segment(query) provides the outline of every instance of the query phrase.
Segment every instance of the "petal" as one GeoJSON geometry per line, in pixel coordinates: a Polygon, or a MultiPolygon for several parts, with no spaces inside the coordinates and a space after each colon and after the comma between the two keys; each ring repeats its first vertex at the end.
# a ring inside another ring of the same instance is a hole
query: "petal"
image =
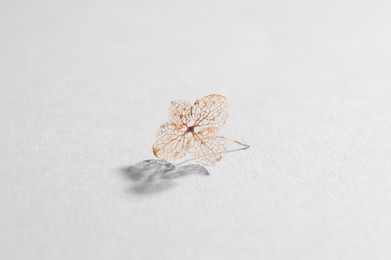
{"type": "Polygon", "coordinates": [[[191,119],[191,105],[189,102],[180,100],[178,101],[172,101],[170,106],[169,109],[169,113],[170,117],[169,121],[177,125],[187,125],[191,119]]]}
{"type": "Polygon", "coordinates": [[[215,133],[223,127],[228,116],[227,100],[224,96],[213,94],[197,100],[194,104],[191,109],[191,115],[194,122],[195,132],[202,135],[206,135],[215,133]]]}
{"type": "Polygon", "coordinates": [[[186,154],[186,150],[191,146],[191,140],[186,132],[186,128],[177,125],[172,123],[164,123],[160,128],[158,132],[156,141],[153,147],[153,152],[155,156],[161,159],[168,160],[174,159],[178,159],[182,157],[186,154]]]}
{"type": "Polygon", "coordinates": [[[219,136],[205,135],[194,135],[194,143],[192,147],[190,147],[189,151],[196,160],[203,165],[210,166],[215,164],[222,159],[224,154],[227,150],[227,142],[225,138],[219,136]]]}

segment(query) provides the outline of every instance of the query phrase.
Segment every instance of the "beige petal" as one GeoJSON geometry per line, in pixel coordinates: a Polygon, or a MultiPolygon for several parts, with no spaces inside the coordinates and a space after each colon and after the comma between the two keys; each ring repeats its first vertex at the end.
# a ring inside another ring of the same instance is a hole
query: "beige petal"
{"type": "Polygon", "coordinates": [[[169,113],[170,117],[169,121],[174,124],[178,125],[182,125],[187,126],[191,119],[191,105],[189,102],[180,100],[178,101],[172,101],[169,108],[169,113]]]}
{"type": "Polygon", "coordinates": [[[155,156],[161,159],[167,160],[178,159],[183,157],[186,153],[186,151],[191,145],[192,140],[190,139],[188,134],[186,134],[186,128],[177,125],[172,123],[164,123],[160,128],[157,135],[157,139],[153,147],[153,152],[155,156]]]}
{"type": "Polygon", "coordinates": [[[194,122],[194,127],[197,134],[205,135],[216,134],[224,125],[228,116],[227,100],[224,96],[213,94],[197,100],[194,104],[191,109],[191,115],[194,122]]]}
{"type": "Polygon", "coordinates": [[[194,144],[190,147],[189,151],[196,160],[203,165],[210,166],[215,164],[222,159],[224,154],[227,150],[227,142],[225,138],[219,136],[207,135],[194,135],[194,144]]]}

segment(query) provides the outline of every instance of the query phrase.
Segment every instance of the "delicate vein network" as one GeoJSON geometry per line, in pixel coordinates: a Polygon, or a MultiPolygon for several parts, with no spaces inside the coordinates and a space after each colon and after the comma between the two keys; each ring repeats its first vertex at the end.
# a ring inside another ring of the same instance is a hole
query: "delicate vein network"
{"type": "Polygon", "coordinates": [[[205,165],[213,165],[223,158],[223,155],[227,149],[226,139],[218,134],[219,130],[223,127],[228,116],[227,105],[227,101],[224,96],[213,94],[197,100],[193,105],[186,101],[172,101],[169,110],[169,121],[161,126],[158,132],[157,139],[153,147],[154,154],[159,158],[167,160],[182,158],[188,152],[199,162],[205,165]]]}

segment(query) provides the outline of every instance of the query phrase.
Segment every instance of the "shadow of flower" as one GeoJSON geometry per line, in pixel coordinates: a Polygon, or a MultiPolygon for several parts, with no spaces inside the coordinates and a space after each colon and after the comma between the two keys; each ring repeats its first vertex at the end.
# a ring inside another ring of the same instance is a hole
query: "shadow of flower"
{"type": "Polygon", "coordinates": [[[142,194],[148,194],[157,193],[166,190],[175,186],[174,178],[175,179],[186,176],[199,174],[202,175],[210,175],[206,168],[201,165],[196,164],[186,165],[175,165],[164,160],[152,159],[139,162],[135,165],[124,167],[120,169],[124,177],[132,181],[133,183],[130,189],[131,193],[142,194]]]}

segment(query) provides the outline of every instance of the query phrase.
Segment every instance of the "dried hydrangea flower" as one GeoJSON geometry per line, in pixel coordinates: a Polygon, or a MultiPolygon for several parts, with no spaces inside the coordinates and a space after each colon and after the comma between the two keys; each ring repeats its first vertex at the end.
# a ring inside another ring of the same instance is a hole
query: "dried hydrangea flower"
{"type": "MultiPolygon", "coordinates": [[[[222,159],[227,150],[227,140],[224,136],[219,136],[219,130],[223,127],[228,116],[227,104],[227,100],[224,96],[213,94],[197,100],[193,105],[186,101],[172,101],[169,110],[170,117],[168,122],[162,125],[158,132],[157,139],[153,147],[153,152],[156,157],[166,160],[172,160],[182,158],[188,152],[192,155],[195,160],[204,165],[213,165],[222,159]]],[[[233,141],[248,148],[249,146],[233,141]]]]}

